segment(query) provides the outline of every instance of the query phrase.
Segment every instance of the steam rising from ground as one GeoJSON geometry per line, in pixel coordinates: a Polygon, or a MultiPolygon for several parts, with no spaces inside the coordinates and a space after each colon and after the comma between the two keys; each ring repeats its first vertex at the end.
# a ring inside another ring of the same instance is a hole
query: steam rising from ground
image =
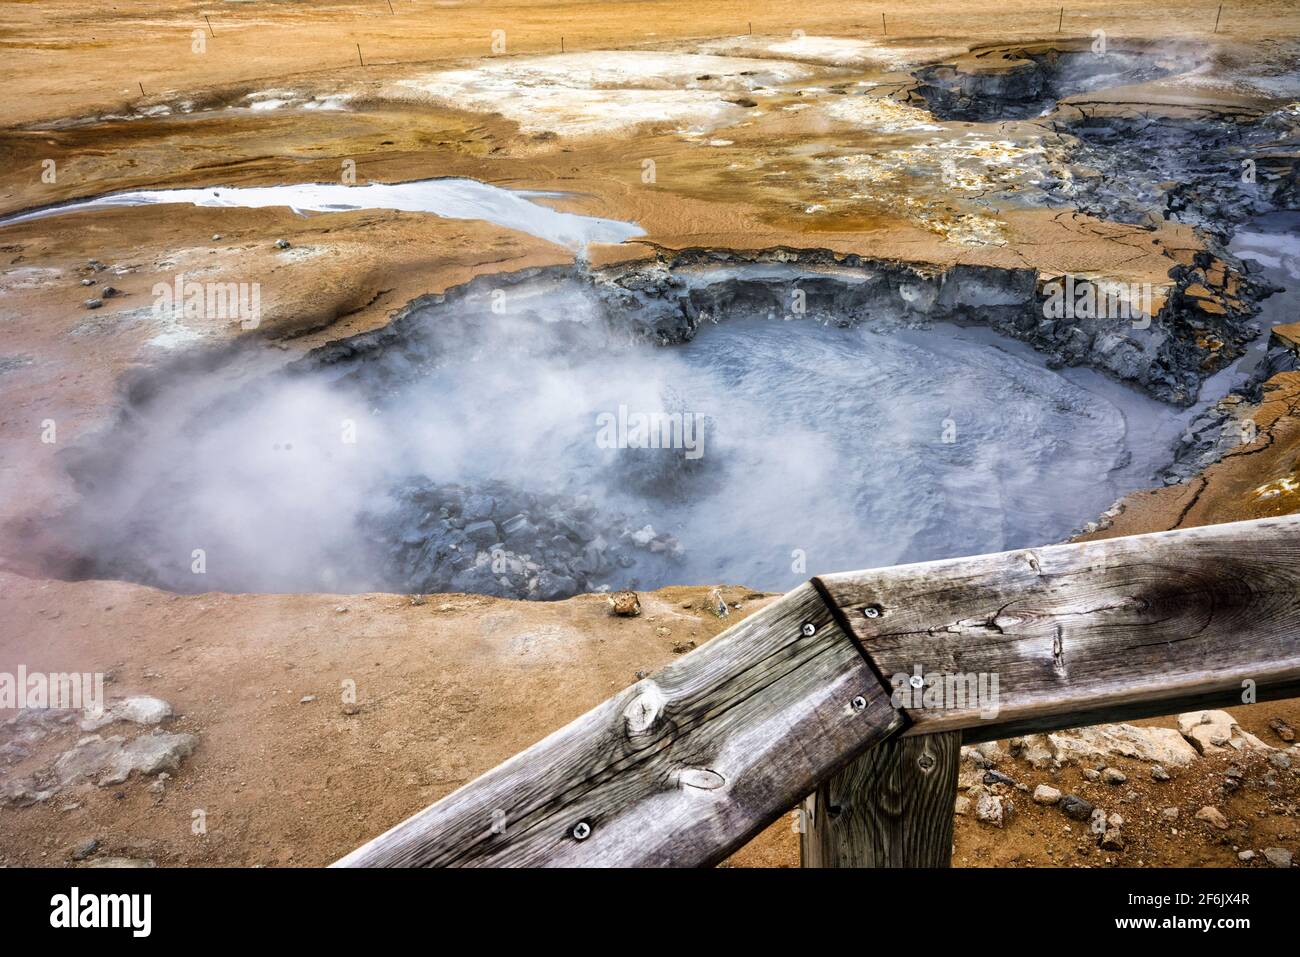
{"type": "Polygon", "coordinates": [[[726,582],[780,590],[819,572],[1054,542],[1148,478],[1161,449],[1151,432],[1171,415],[1162,407],[1090,372],[1050,372],[1038,356],[983,329],[832,328],[813,321],[729,315],[685,345],[655,346],[633,340],[582,281],[567,279],[512,288],[504,300],[488,291],[427,309],[405,322],[400,335],[359,356],[231,387],[210,377],[179,378],[79,464],[86,498],[64,527],[86,556],[85,574],[136,579],[183,591],[470,590],[546,598],[593,588],[726,582]],[[679,413],[699,429],[699,448],[612,448],[601,439],[600,420],[639,413],[679,413]],[[1134,457],[1128,435],[1137,434],[1148,453],[1134,457]]]}

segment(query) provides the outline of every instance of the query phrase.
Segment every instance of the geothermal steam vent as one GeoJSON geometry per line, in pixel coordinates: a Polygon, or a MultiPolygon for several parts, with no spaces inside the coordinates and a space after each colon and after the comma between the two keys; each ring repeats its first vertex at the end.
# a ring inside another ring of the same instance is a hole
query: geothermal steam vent
{"type": "Polygon", "coordinates": [[[820,569],[892,563],[1056,541],[1151,476],[1163,443],[1129,441],[1178,428],[1168,407],[1087,369],[1051,371],[1042,356],[987,329],[924,320],[950,317],[930,295],[900,295],[896,284],[871,270],[750,264],[678,268],[656,285],[631,274],[611,283],[569,269],[498,277],[415,302],[388,328],[321,349],[284,372],[245,382],[158,373],[118,427],[81,455],[74,468],[85,499],[59,521],[62,537],[80,548],[75,575],[132,579],[182,591],[465,591],[549,600],[596,589],[729,581],[782,590],[820,569]]]}

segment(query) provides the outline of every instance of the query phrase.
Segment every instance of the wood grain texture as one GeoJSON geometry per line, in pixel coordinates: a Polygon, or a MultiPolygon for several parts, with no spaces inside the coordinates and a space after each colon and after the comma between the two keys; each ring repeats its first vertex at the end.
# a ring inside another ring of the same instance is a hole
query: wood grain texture
{"type": "Polygon", "coordinates": [[[953,813],[962,733],[944,732],[922,736],[895,738],[881,742],[823,782],[804,802],[801,839],[801,863],[803,867],[836,868],[858,867],[909,868],[950,866],[954,823],[953,813]]]}
{"type": "Polygon", "coordinates": [[[637,683],[540,742],[340,860],[335,866],[447,866],[470,865],[563,866],[703,866],[717,863],[790,808],[847,761],[902,727],[902,716],[891,706],[888,693],[812,585],[804,585],[649,678],[637,683]]]}
{"type": "Polygon", "coordinates": [[[1262,699],[1278,689],[1294,688],[1300,674],[1300,515],[825,576],[816,580],[886,682],[915,670],[928,675],[997,675],[997,714],[972,706],[908,707],[909,735],[964,728],[972,741],[992,737],[1013,727],[1020,732],[1090,724],[1122,714],[1128,717],[1157,716],[1199,702],[1217,702],[1242,693],[1242,682],[1250,681],[1262,699]]]}
{"type": "Polygon", "coordinates": [[[1223,690],[1197,690],[1168,697],[1161,697],[1157,703],[1147,699],[1100,705],[1094,702],[1081,702],[1077,712],[1055,712],[1051,715],[1034,714],[1011,720],[981,721],[962,730],[962,744],[974,744],[1022,735],[1104,723],[1124,722],[1164,715],[1173,715],[1188,711],[1235,707],[1243,704],[1300,697],[1300,675],[1294,680],[1272,680],[1253,688],[1257,695],[1248,701],[1243,700],[1243,689],[1240,683],[1231,683],[1223,690]]]}

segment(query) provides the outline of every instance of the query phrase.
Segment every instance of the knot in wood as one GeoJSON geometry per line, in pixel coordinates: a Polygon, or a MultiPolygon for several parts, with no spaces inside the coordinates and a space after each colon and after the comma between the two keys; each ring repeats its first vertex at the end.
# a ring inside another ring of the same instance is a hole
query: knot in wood
{"type": "Polygon", "coordinates": [[[705,790],[714,790],[722,787],[726,782],[724,777],[711,769],[703,768],[687,768],[680,771],[678,779],[680,784],[684,787],[690,787],[705,790]]]}
{"type": "Polygon", "coordinates": [[[648,680],[643,682],[639,693],[628,704],[623,712],[627,735],[632,736],[644,734],[654,729],[662,716],[667,699],[663,692],[656,684],[648,680]]]}

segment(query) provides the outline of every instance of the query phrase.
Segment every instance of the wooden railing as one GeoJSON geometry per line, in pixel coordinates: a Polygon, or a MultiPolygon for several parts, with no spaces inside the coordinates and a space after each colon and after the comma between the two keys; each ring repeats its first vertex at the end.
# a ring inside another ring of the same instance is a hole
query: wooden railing
{"type": "Polygon", "coordinates": [[[698,866],[718,863],[803,799],[802,857],[806,866],[940,866],[949,862],[959,745],[1014,735],[1300,694],[1300,515],[831,575],[814,579],[340,860],[335,866],[698,866]]]}

